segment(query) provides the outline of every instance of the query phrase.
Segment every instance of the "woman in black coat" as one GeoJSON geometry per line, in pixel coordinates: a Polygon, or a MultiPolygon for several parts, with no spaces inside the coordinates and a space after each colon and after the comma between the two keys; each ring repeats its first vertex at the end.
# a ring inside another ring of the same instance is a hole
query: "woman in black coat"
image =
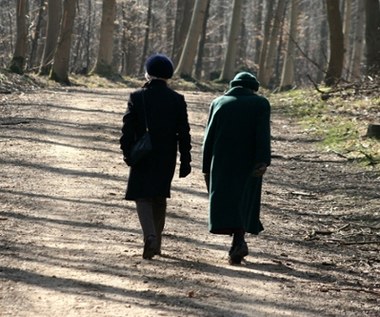
{"type": "Polygon", "coordinates": [[[136,201],[137,210],[144,237],[144,245],[143,258],[150,259],[155,255],[161,253],[161,235],[164,227],[166,214],[166,198],[170,198],[171,181],[174,175],[178,149],[180,153],[180,166],[179,177],[186,177],[191,171],[191,156],[190,152],[191,148],[190,126],[188,121],[187,106],[183,96],[168,87],[167,80],[173,76],[173,65],[169,58],[160,54],[149,57],[145,65],[147,82],[142,88],[130,94],[127,111],[123,118],[122,136],[120,142],[125,162],[130,166],[130,155],[132,146],[144,133],[148,124],[152,145],[152,152],[146,157],[131,167],[128,182],[125,199],[136,201]]]}

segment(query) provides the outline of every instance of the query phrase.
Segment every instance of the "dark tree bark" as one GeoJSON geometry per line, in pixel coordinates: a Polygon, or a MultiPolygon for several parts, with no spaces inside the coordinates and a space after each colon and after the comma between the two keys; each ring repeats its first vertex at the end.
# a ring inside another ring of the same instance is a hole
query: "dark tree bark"
{"type": "Polygon", "coordinates": [[[365,0],[366,22],[366,28],[365,35],[366,41],[367,75],[380,75],[380,9],[379,0],[365,0]]]}
{"type": "Polygon", "coordinates": [[[64,0],[64,5],[63,18],[61,26],[60,37],[54,57],[54,60],[51,73],[50,78],[58,82],[64,83],[70,85],[69,74],[69,68],[71,45],[72,37],[76,8],[76,0],[64,0]]]}
{"type": "Polygon", "coordinates": [[[17,3],[17,37],[16,41],[15,50],[10,66],[10,71],[15,72],[13,73],[23,74],[25,66],[26,60],[27,36],[27,27],[26,18],[27,14],[28,0],[18,0],[17,3]]]}
{"type": "Polygon", "coordinates": [[[326,0],[327,11],[327,15],[330,33],[330,56],[329,63],[327,71],[325,78],[325,84],[328,86],[332,86],[337,83],[340,79],[342,74],[344,57],[344,40],[342,28],[342,22],[339,5],[339,0],[326,0]]]}
{"type": "Polygon", "coordinates": [[[34,67],[33,66],[36,58],[37,50],[37,46],[41,31],[41,27],[43,18],[45,11],[45,0],[40,0],[39,11],[38,13],[36,25],[32,39],[31,51],[30,52],[28,66],[29,69],[34,67]]]}
{"type": "Polygon", "coordinates": [[[149,43],[150,31],[150,27],[152,8],[152,0],[149,0],[148,5],[148,11],[147,13],[145,35],[144,41],[143,48],[142,58],[140,66],[140,73],[143,73],[144,71],[145,59],[146,61],[147,56],[149,43]]]}
{"type": "Polygon", "coordinates": [[[50,72],[53,63],[53,59],[55,51],[57,46],[62,16],[62,2],[54,0],[48,0],[48,14],[47,33],[40,71],[40,75],[48,75],[50,72]]]}

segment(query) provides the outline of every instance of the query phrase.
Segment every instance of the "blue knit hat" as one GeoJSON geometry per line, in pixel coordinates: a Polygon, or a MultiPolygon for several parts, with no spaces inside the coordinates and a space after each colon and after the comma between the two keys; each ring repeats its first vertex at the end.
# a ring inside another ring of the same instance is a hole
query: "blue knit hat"
{"type": "Polygon", "coordinates": [[[258,91],[260,84],[258,80],[257,80],[255,76],[248,72],[239,72],[230,83],[230,87],[232,88],[233,87],[240,86],[251,89],[255,91],[258,91]]]}
{"type": "Polygon", "coordinates": [[[165,55],[161,54],[154,54],[147,59],[145,65],[145,69],[148,74],[155,77],[160,78],[168,79],[172,77],[174,72],[174,69],[172,61],[165,55]]]}

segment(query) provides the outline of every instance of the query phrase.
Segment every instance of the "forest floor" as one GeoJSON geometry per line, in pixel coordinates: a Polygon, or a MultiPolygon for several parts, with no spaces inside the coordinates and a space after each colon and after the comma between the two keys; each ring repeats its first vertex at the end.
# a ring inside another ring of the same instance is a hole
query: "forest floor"
{"type": "Polygon", "coordinates": [[[240,266],[229,266],[227,256],[231,238],[207,233],[208,199],[200,168],[201,146],[209,104],[216,94],[201,92],[183,92],[188,102],[193,142],[193,173],[185,179],[174,178],[163,240],[163,255],[150,260],[142,260],[142,238],[134,204],[123,199],[129,168],[123,163],[118,142],[129,89],[94,89],[71,87],[46,89],[0,95],[0,316],[34,317],[73,316],[95,317],[100,316],[275,316],[310,317],[339,316],[380,317],[380,176],[378,172],[358,166],[335,154],[323,151],[317,146],[318,140],[304,131],[293,118],[287,117],[281,104],[273,104],[272,126],[273,142],[273,163],[264,178],[262,217],[265,230],[260,236],[248,236],[250,254],[240,266]]]}

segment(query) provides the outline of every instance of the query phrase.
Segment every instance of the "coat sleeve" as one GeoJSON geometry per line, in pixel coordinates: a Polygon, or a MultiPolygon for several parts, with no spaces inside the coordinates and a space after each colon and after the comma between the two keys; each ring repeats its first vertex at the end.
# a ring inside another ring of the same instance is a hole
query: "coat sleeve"
{"type": "Polygon", "coordinates": [[[178,126],[177,131],[179,151],[180,153],[180,159],[181,163],[191,163],[191,142],[190,127],[188,119],[187,106],[183,96],[181,94],[180,99],[180,108],[178,126]]]}
{"type": "Polygon", "coordinates": [[[212,156],[213,150],[213,146],[215,134],[214,127],[215,126],[213,109],[213,105],[212,103],[210,107],[208,121],[206,126],[203,144],[203,148],[202,150],[203,154],[202,167],[202,172],[206,174],[210,174],[212,156]]]}
{"type": "Polygon", "coordinates": [[[255,161],[254,163],[265,163],[268,167],[271,162],[271,146],[270,141],[271,143],[270,120],[270,104],[267,99],[263,99],[262,106],[262,110],[258,118],[256,128],[256,138],[255,142],[256,146],[255,161]]]}
{"type": "Polygon", "coordinates": [[[122,132],[120,139],[120,147],[123,153],[125,161],[128,161],[129,155],[136,138],[136,134],[137,116],[133,102],[132,94],[130,95],[126,112],[123,117],[123,124],[121,132],[122,132]]]}

